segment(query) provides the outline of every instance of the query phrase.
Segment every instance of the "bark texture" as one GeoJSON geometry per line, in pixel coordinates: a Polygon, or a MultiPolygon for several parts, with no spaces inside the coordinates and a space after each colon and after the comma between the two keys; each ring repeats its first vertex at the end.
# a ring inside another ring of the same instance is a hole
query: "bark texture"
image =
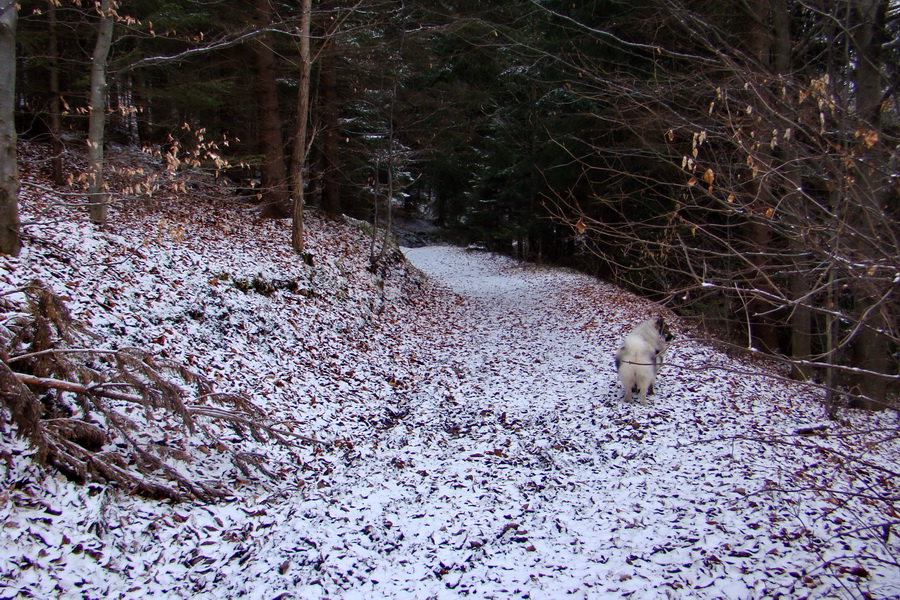
{"type": "Polygon", "coordinates": [[[15,40],[17,20],[17,4],[12,0],[0,0],[0,253],[18,255],[21,245],[19,232],[18,199],[19,185],[17,167],[16,143],[17,139],[14,120],[15,88],[15,40]]]}

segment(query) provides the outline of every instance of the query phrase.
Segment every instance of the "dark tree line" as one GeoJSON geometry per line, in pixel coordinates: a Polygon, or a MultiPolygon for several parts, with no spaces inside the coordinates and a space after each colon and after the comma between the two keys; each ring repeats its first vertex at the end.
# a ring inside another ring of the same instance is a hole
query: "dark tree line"
{"type": "MultiPolygon", "coordinates": [[[[18,134],[51,141],[55,175],[62,186],[70,176],[61,158],[66,144],[85,142],[90,111],[105,100],[105,140],[161,148],[179,163],[188,152],[196,165],[221,167],[210,148],[233,164],[227,175],[253,184],[264,215],[294,217],[294,248],[302,252],[302,206],[297,197],[331,215],[346,213],[389,225],[395,201],[409,210],[423,208],[459,239],[525,258],[575,265],[662,300],[755,349],[789,358],[797,377],[816,378],[833,391],[848,387],[869,407],[883,406],[898,384],[900,249],[898,242],[898,36],[900,9],[888,0],[753,0],[742,3],[685,0],[564,2],[556,0],[290,2],[157,0],[91,5],[27,0],[20,5],[17,30],[5,23],[16,11],[6,7],[1,42],[16,40],[16,61],[1,60],[5,79],[14,64],[18,134]],[[104,23],[113,25],[104,85],[92,84],[104,23]]],[[[14,176],[2,170],[2,210],[16,194],[14,176]]],[[[18,229],[6,212],[4,236],[18,229]]],[[[102,176],[102,151],[93,172],[102,176]]],[[[4,147],[15,150],[3,130],[4,147]]]]}

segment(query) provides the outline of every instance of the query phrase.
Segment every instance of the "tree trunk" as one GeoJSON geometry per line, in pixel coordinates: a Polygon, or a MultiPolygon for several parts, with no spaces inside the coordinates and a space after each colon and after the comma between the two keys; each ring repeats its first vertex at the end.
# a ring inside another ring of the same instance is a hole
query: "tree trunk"
{"type": "Polygon", "coordinates": [[[18,6],[15,0],[0,0],[0,253],[18,256],[20,249],[18,201],[19,186],[16,147],[16,134],[14,118],[15,96],[15,70],[16,66],[15,45],[18,6]]]}
{"type": "MultiPolygon", "coordinates": [[[[799,361],[809,361],[812,357],[812,319],[809,272],[811,267],[804,258],[806,254],[804,246],[796,235],[788,239],[794,258],[790,285],[790,296],[797,303],[792,307],[789,320],[791,336],[790,347],[792,356],[795,360],[792,371],[793,378],[804,381],[811,378],[813,372],[809,366],[799,365],[799,361]]],[[[773,33],[772,54],[772,64],[775,75],[782,79],[787,79],[791,76],[792,59],[790,29],[791,19],[787,0],[772,0],[772,29],[773,33]]],[[[803,199],[800,191],[803,187],[802,175],[798,165],[796,149],[792,142],[783,142],[781,146],[780,167],[784,174],[784,203],[792,208],[791,214],[806,214],[801,206],[803,199]]],[[[802,223],[798,223],[798,231],[802,230],[802,223]]],[[[779,95],[780,91],[775,89],[775,96],[779,95]]]]}
{"type": "MultiPolygon", "coordinates": [[[[393,82],[387,124],[387,134],[386,138],[387,144],[387,186],[384,233],[377,262],[380,263],[384,260],[389,244],[393,226],[393,200],[395,193],[395,174],[397,161],[395,143],[396,130],[395,123],[395,112],[397,97],[397,82],[395,77],[393,82]]],[[[377,218],[373,222],[375,232],[377,232],[377,218]]],[[[378,206],[378,193],[375,197],[375,205],[378,206]]],[[[376,168],[376,182],[379,178],[379,172],[376,168]]]]}
{"type": "MultiPolygon", "coordinates": [[[[395,189],[394,172],[394,164],[395,160],[394,153],[393,105],[394,100],[392,99],[391,119],[389,125],[387,160],[387,186],[384,231],[378,256],[376,262],[380,264],[384,259],[390,240],[391,231],[393,226],[393,215],[392,206],[395,189]]],[[[377,234],[378,228],[377,217],[373,224],[373,235],[377,234]]],[[[377,208],[378,203],[378,195],[376,193],[375,202],[377,208]]],[[[376,180],[380,177],[376,169],[376,180]]]]}
{"type": "Polygon", "coordinates": [[[852,0],[852,12],[851,35],[856,57],[855,89],[860,121],[873,128],[879,128],[881,107],[886,80],[882,70],[883,62],[883,45],[887,36],[886,24],[888,0],[852,0]]]}
{"type": "MultiPolygon", "coordinates": [[[[752,204],[754,215],[747,227],[747,236],[751,261],[755,270],[749,282],[752,289],[765,291],[772,290],[768,272],[773,251],[773,240],[772,229],[766,219],[767,211],[774,205],[772,189],[773,158],[767,150],[766,138],[772,134],[761,122],[757,132],[759,136],[759,148],[755,157],[758,163],[756,174],[749,182],[749,192],[755,199],[752,204]]],[[[752,0],[747,3],[748,14],[745,40],[750,56],[754,63],[750,68],[764,77],[770,74],[773,42],[772,32],[767,25],[772,8],[770,0],[752,0]]],[[[773,353],[780,351],[774,315],[775,306],[768,300],[751,292],[748,308],[752,345],[766,352],[773,353]]],[[[758,93],[765,94],[764,86],[759,82],[758,93]]]]}
{"type": "Polygon", "coordinates": [[[311,67],[310,44],[311,16],[311,0],[302,0],[302,9],[300,39],[300,71],[298,79],[297,128],[294,144],[292,160],[293,202],[292,219],[292,234],[291,243],[295,252],[302,255],[305,250],[304,230],[303,223],[304,189],[305,181],[303,175],[303,170],[307,155],[307,127],[309,119],[309,96],[311,67]]]}
{"type": "MultiPolygon", "coordinates": [[[[880,132],[881,108],[886,81],[883,70],[883,45],[887,39],[886,21],[889,0],[854,0],[851,4],[852,20],[850,29],[852,42],[856,57],[855,87],[859,124],[858,130],[880,132]]],[[[858,197],[854,199],[858,204],[853,216],[855,227],[867,234],[859,242],[863,247],[854,249],[863,257],[878,257],[878,248],[865,247],[866,240],[873,244],[879,244],[879,229],[887,218],[884,210],[888,176],[875,166],[879,163],[880,144],[862,143],[857,171],[858,197]]],[[[882,310],[870,310],[886,291],[875,287],[867,277],[860,277],[854,293],[858,313],[865,324],[854,345],[855,363],[862,369],[887,375],[890,367],[889,339],[881,331],[887,330],[888,323],[882,310]]],[[[885,408],[887,378],[860,376],[858,383],[865,398],[860,404],[861,408],[872,410],[885,408]]]]}
{"type": "Polygon", "coordinates": [[[49,40],[48,56],[50,73],[50,91],[51,143],[52,149],[51,165],[53,181],[57,185],[64,185],[66,181],[63,169],[62,154],[64,149],[61,139],[61,102],[59,82],[59,57],[57,31],[57,17],[56,0],[50,0],[48,4],[49,40]]]}
{"type": "Polygon", "coordinates": [[[100,21],[92,60],[89,117],[88,158],[89,183],[88,187],[89,201],[89,216],[92,223],[105,224],[108,218],[108,208],[107,195],[104,191],[104,133],[106,114],[107,75],[106,71],[108,55],[112,40],[114,19],[110,9],[110,0],[100,0],[100,21]]]}
{"type": "MultiPolygon", "coordinates": [[[[791,336],[791,355],[795,362],[792,369],[792,376],[796,379],[803,381],[810,379],[813,374],[809,366],[800,365],[799,361],[809,361],[812,357],[812,311],[810,307],[813,300],[810,296],[810,280],[808,273],[811,268],[810,261],[803,259],[807,254],[804,242],[794,237],[789,240],[791,254],[795,257],[790,275],[789,292],[795,303],[791,310],[789,321],[791,336]]],[[[800,202],[799,196],[800,176],[788,161],[785,169],[789,184],[796,182],[796,187],[785,195],[786,203],[798,207],[800,202]]]]}
{"type": "MultiPolygon", "coordinates": [[[[272,35],[263,32],[252,41],[256,75],[258,103],[259,142],[263,160],[261,179],[262,186],[263,216],[279,218],[290,216],[289,203],[290,199],[285,162],[280,115],[278,104],[275,63],[275,55],[272,48],[272,35]]],[[[255,0],[255,8],[257,25],[261,30],[271,26],[271,7],[270,0],[255,0]]]]}
{"type": "Polygon", "coordinates": [[[323,55],[321,69],[321,79],[323,106],[323,169],[322,208],[330,216],[340,216],[342,209],[338,177],[339,169],[338,136],[338,97],[335,76],[334,77],[335,60],[333,49],[329,48],[323,55]]]}

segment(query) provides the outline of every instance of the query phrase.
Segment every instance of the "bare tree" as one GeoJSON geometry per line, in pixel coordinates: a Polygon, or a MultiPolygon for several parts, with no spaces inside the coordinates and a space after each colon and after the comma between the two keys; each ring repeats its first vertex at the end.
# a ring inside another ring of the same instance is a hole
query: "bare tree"
{"type": "Polygon", "coordinates": [[[114,22],[114,12],[116,5],[113,0],[101,0],[98,7],[99,15],[98,33],[92,59],[89,116],[88,155],[88,175],[89,213],[91,221],[97,224],[106,224],[108,217],[108,196],[104,189],[104,159],[107,85],[107,61],[112,41],[114,22]]]}
{"type": "Polygon", "coordinates": [[[312,0],[303,0],[301,8],[302,13],[301,18],[299,48],[299,69],[297,111],[296,115],[297,123],[292,160],[293,203],[292,212],[292,247],[295,252],[302,255],[305,249],[303,222],[304,190],[305,182],[303,171],[308,153],[307,133],[309,120],[309,100],[311,65],[310,42],[312,0]]]}
{"type": "Polygon", "coordinates": [[[15,100],[15,76],[16,64],[15,41],[18,5],[14,0],[1,0],[0,5],[0,253],[18,255],[20,248],[18,204],[19,185],[16,146],[16,134],[14,118],[15,100]]]}
{"type": "Polygon", "coordinates": [[[563,58],[584,75],[569,84],[597,108],[587,152],[576,153],[577,145],[568,139],[557,140],[583,167],[583,178],[546,201],[557,220],[570,224],[579,242],[607,274],[643,292],[661,298],[737,336],[743,334],[747,347],[790,358],[797,377],[824,377],[836,394],[840,383],[852,388],[867,408],[887,406],[886,386],[900,382],[891,349],[900,345],[900,295],[897,288],[900,229],[896,215],[889,212],[887,199],[898,194],[891,176],[898,159],[897,136],[881,122],[890,94],[884,53],[887,2],[856,2],[848,13],[835,4],[813,9],[808,3],[756,0],[743,13],[703,15],[675,2],[661,2],[652,17],[671,36],[654,46],[624,41],[623,32],[593,31],[627,54],[635,74],[610,73],[599,58],[577,54],[563,58]]]}

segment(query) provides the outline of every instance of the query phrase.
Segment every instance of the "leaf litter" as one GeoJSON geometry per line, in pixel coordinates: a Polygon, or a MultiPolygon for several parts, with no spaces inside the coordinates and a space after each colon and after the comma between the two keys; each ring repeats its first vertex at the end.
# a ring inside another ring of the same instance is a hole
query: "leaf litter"
{"type": "MultiPolygon", "coordinates": [[[[141,417],[180,474],[229,493],[218,501],[157,502],[96,480],[80,485],[31,461],[31,450],[8,425],[1,434],[0,598],[411,598],[885,598],[900,595],[897,535],[874,525],[895,522],[898,451],[895,415],[846,412],[839,423],[826,421],[819,392],[779,378],[777,368],[725,355],[668,311],[588,276],[446,246],[405,249],[407,261],[373,275],[368,267],[366,228],[351,220],[324,220],[311,210],[306,225],[312,266],[289,252],[290,223],[264,219],[214,181],[202,180],[190,196],[155,194],[114,204],[109,227],[100,230],[50,192],[23,187],[23,221],[33,221],[22,257],[0,257],[0,287],[5,319],[25,298],[14,292],[35,278],[51,288],[107,351],[135,348],[202,373],[217,393],[243,396],[264,412],[272,426],[324,444],[286,444],[208,423],[221,446],[198,433],[177,428],[158,412],[141,417]],[[611,360],[618,343],[634,323],[664,314],[677,336],[647,407],[623,403],[611,360]],[[234,464],[225,445],[260,465],[270,476],[234,464]]],[[[22,178],[45,182],[37,168],[22,178]]]]}

